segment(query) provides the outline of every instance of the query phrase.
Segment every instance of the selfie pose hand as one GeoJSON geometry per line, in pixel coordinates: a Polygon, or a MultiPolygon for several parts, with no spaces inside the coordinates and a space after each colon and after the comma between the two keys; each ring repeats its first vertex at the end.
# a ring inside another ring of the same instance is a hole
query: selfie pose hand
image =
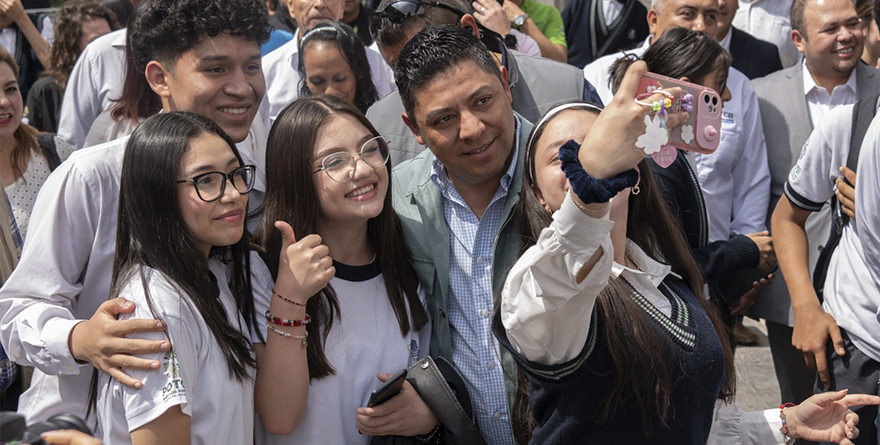
{"type": "Polygon", "coordinates": [[[321,236],[314,234],[309,235],[297,241],[294,231],[288,223],[281,221],[277,221],[274,226],[281,232],[282,244],[278,277],[275,291],[286,298],[292,298],[299,303],[305,304],[309,298],[325,287],[333,277],[335,273],[328,247],[322,243],[321,236]]]}

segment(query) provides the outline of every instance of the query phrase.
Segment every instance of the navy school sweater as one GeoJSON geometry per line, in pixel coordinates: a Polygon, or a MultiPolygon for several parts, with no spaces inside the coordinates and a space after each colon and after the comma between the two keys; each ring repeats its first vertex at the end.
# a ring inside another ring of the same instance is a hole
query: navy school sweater
{"type": "MultiPolygon", "coordinates": [[[[662,427],[656,412],[649,412],[647,418],[656,421],[649,425],[647,437],[642,427],[642,415],[630,391],[625,388],[621,396],[632,403],[625,404],[607,423],[598,423],[602,402],[613,383],[613,367],[604,333],[604,321],[593,315],[589,337],[583,351],[574,359],[558,365],[543,365],[529,361],[515,351],[509,342],[498,312],[494,317],[493,330],[500,343],[512,353],[521,369],[528,375],[531,413],[538,423],[530,443],[544,445],[638,443],[687,445],[705,445],[709,435],[714,407],[724,381],[724,353],[714,326],[695,296],[684,282],[668,275],[659,288],[672,304],[672,317],[667,318],[639,295],[630,295],[646,311],[641,314],[648,318],[656,333],[666,340],[666,354],[669,358],[669,371],[673,384],[667,428],[662,427]]],[[[651,394],[642,394],[649,399],[651,394]]]]}

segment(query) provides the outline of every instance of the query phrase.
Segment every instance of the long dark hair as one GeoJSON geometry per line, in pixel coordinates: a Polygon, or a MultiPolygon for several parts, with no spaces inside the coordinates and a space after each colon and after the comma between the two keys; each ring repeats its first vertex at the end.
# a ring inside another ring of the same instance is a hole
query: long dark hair
{"type": "MultiPolygon", "coordinates": [[[[125,73],[122,92],[119,98],[113,99],[114,103],[111,108],[111,118],[116,121],[127,120],[135,124],[142,120],[157,113],[163,108],[160,98],[152,89],[145,76],[145,66],[141,67],[136,63],[132,50],[132,33],[128,32],[126,36],[126,43],[124,51],[125,67],[125,73]]],[[[131,16],[132,21],[136,20],[139,8],[135,8],[131,16]]]]}
{"type": "MultiPolygon", "coordinates": [[[[603,320],[604,333],[614,369],[613,385],[595,413],[600,423],[612,419],[625,403],[629,403],[624,394],[632,395],[641,412],[643,432],[648,435],[647,425],[651,423],[650,412],[657,412],[661,425],[668,426],[673,378],[665,352],[670,339],[664,336],[658,336],[644,312],[630,297],[625,284],[613,277],[598,296],[595,308],[597,318],[603,320]]],[[[627,238],[634,242],[656,261],[671,265],[673,270],[686,282],[709,317],[721,341],[725,356],[725,378],[720,397],[729,398],[735,390],[735,375],[732,349],[728,341],[728,336],[713,306],[704,298],[702,274],[691,254],[682,230],[665,204],[648,162],[643,160],[639,164],[641,193],[629,197],[627,225],[627,238]]],[[[547,119],[543,119],[533,128],[528,151],[529,155],[524,159],[526,172],[515,214],[517,226],[520,233],[520,253],[524,252],[536,243],[541,231],[551,223],[552,217],[538,201],[536,193],[539,189],[534,180],[534,174],[535,144],[540,138],[548,123],[563,113],[596,113],[595,108],[583,107],[561,112],[547,119]]],[[[518,442],[524,443],[528,441],[536,424],[528,408],[528,390],[524,376],[520,372],[518,389],[512,414],[514,434],[518,442]]]]}
{"type": "MultiPolygon", "coordinates": [[[[136,129],[127,143],[122,169],[115,255],[110,297],[115,298],[130,279],[140,276],[150,311],[156,316],[145,275],[148,268],[163,274],[181,290],[185,302],[193,307],[202,317],[224,354],[230,376],[239,381],[249,379],[249,370],[255,367],[251,342],[246,334],[256,322],[250,279],[248,253],[249,249],[246,229],[235,245],[214,247],[210,255],[231,264],[233,273],[228,282],[238,310],[246,321],[246,327],[238,326],[237,320],[229,320],[222,304],[213,293],[209,266],[198,244],[182,218],[177,197],[179,187],[176,182],[181,160],[192,139],[206,133],[219,135],[243,166],[243,161],[233,142],[217,124],[205,117],[188,112],[172,112],[152,116],[136,129]]],[[[89,408],[93,408],[97,390],[97,373],[93,377],[89,408]]]]}
{"type": "MultiPolygon", "coordinates": [[[[313,152],[319,128],[335,115],[346,114],[356,119],[375,136],[379,135],[373,126],[355,106],[334,96],[317,95],[299,98],[284,109],[277,118],[270,132],[266,153],[266,192],[263,203],[263,216],[253,241],[255,250],[260,253],[273,277],[277,279],[281,241],[281,234],[274,226],[274,222],[279,220],[288,222],[299,237],[317,233],[317,217],[320,213],[319,201],[312,178],[313,152]]],[[[401,335],[422,329],[429,320],[417,294],[417,280],[409,265],[400,237],[400,223],[391,203],[391,167],[388,163],[389,186],[381,213],[367,222],[367,236],[376,252],[376,260],[381,268],[389,301],[398,319],[401,335]]],[[[333,288],[329,285],[308,301],[307,309],[312,321],[307,327],[309,337],[319,341],[308,341],[307,352],[310,379],[319,379],[336,373],[324,354],[324,342],[335,320],[339,315],[339,304],[333,288]]]]}
{"type": "Polygon", "coordinates": [[[300,76],[300,83],[299,87],[301,95],[307,96],[312,94],[307,85],[304,63],[304,52],[312,43],[320,41],[334,44],[347,62],[356,78],[356,84],[355,105],[362,113],[366,113],[368,108],[379,99],[372,77],[371,68],[368,61],[365,48],[363,44],[354,32],[347,24],[328,21],[321,21],[314,28],[305,34],[300,42],[298,69],[300,76]]]}
{"type": "MultiPolygon", "coordinates": [[[[673,27],[664,32],[659,38],[654,41],[640,59],[646,63],[650,72],[678,79],[687,76],[691,82],[699,82],[713,72],[720,70],[726,75],[732,61],[730,54],[712,38],[698,32],[679,27],[673,27]]],[[[618,59],[612,66],[609,71],[612,87],[612,91],[616,92],[626,71],[637,58],[631,56],[618,59]]],[[[717,92],[723,95],[723,90],[717,92]]]]}

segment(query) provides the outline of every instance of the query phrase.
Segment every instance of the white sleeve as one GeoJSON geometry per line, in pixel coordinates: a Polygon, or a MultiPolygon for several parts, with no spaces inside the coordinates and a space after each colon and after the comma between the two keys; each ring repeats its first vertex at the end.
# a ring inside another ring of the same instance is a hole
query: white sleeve
{"type": "Polygon", "coordinates": [[[252,343],[265,343],[265,337],[268,331],[265,314],[269,309],[271,303],[272,291],[274,288],[274,281],[269,270],[260,256],[256,251],[250,251],[250,258],[252,291],[257,322],[252,328],[251,337],[252,343]],[[258,333],[262,333],[262,337],[258,333]]]}
{"type": "Polygon", "coordinates": [[[101,86],[95,84],[98,79],[100,70],[95,63],[102,56],[89,44],[80,56],[70,74],[64,94],[59,119],[58,135],[66,141],[75,150],[83,148],[86,136],[93,122],[103,110],[102,100],[98,95],[101,86]]]}
{"type": "Polygon", "coordinates": [[[717,400],[714,409],[713,420],[707,445],[769,445],[773,444],[786,445],[780,430],[782,426],[778,408],[761,411],[744,412],[734,405],[728,405],[722,400],[717,400]]]}
{"type": "MultiPolygon", "coordinates": [[[[188,306],[184,297],[154,272],[152,282],[149,286],[152,301],[156,314],[151,312],[142,293],[137,296],[128,295],[136,304],[135,313],[122,315],[119,319],[147,319],[158,318],[167,324],[166,331],[131,334],[126,337],[160,341],[168,339],[172,345],[171,351],[140,355],[145,359],[160,361],[160,370],[125,370],[130,376],[143,382],[143,387],[139,389],[124,387],[122,394],[122,399],[129,432],[142,427],[160,416],[171,407],[179,405],[184,414],[192,416],[191,400],[195,391],[194,387],[200,365],[198,357],[204,340],[197,326],[203,323],[194,313],[194,309],[188,306]]],[[[128,289],[142,286],[139,280],[128,289]]]]}
{"type": "Polygon", "coordinates": [[[10,358],[22,365],[37,367],[46,374],[79,375],[79,367],[68,350],[68,337],[71,330],[80,320],[75,319],[74,313],[82,286],[81,278],[88,262],[97,227],[101,218],[100,191],[90,188],[99,182],[84,178],[78,170],[63,166],[48,177],[36,199],[29,226],[28,239],[33,241],[25,243],[19,263],[0,291],[0,338],[10,358]]]}
{"type": "Polygon", "coordinates": [[[842,176],[839,171],[839,167],[846,164],[851,139],[852,105],[838,107],[829,112],[819,125],[813,131],[803,147],[798,160],[791,170],[784,188],[785,195],[796,207],[813,212],[818,211],[834,194],[836,187],[836,179],[842,176]]]}
{"type": "Polygon", "coordinates": [[[394,73],[382,56],[378,49],[378,45],[375,41],[371,46],[365,48],[368,56],[368,61],[371,66],[371,72],[374,84],[380,99],[384,97],[397,88],[394,77],[394,73]]]}
{"type": "Polygon", "coordinates": [[[768,156],[758,98],[750,82],[745,81],[743,92],[743,117],[740,124],[744,132],[742,154],[733,166],[732,175],[733,189],[730,233],[747,234],[765,230],[767,213],[770,200],[770,174],[768,156]]]}
{"type": "Polygon", "coordinates": [[[50,47],[54,44],[54,25],[51,17],[46,16],[42,18],[42,26],[41,35],[44,39],[48,43],[50,47]]]}
{"type": "Polygon", "coordinates": [[[541,234],[536,244],[523,254],[510,271],[502,291],[501,318],[512,346],[529,361],[550,365],[563,363],[577,356],[586,344],[590,323],[590,315],[599,292],[607,285],[613,262],[613,249],[609,234],[614,223],[609,220],[607,215],[601,219],[590,217],[579,210],[567,194],[559,212],[555,212],[553,222],[541,234]],[[575,279],[582,267],[601,247],[602,257],[579,285],[575,279]]]}
{"type": "Polygon", "coordinates": [[[875,117],[863,142],[859,156],[855,195],[857,237],[862,246],[863,260],[871,272],[876,288],[880,288],[880,213],[878,204],[880,195],[880,155],[880,118],[875,117]]]}

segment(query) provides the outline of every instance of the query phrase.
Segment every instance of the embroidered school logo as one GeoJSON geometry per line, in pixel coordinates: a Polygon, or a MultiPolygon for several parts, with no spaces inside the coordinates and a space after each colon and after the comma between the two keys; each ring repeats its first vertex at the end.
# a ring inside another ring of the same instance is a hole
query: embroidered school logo
{"type": "Polygon", "coordinates": [[[167,377],[167,382],[162,391],[162,396],[165,401],[173,397],[185,395],[185,389],[181,375],[176,353],[173,347],[164,356],[162,360],[162,371],[167,377]]]}
{"type": "Polygon", "coordinates": [[[725,111],[722,111],[722,123],[732,124],[736,124],[735,123],[734,113],[725,111]]]}

